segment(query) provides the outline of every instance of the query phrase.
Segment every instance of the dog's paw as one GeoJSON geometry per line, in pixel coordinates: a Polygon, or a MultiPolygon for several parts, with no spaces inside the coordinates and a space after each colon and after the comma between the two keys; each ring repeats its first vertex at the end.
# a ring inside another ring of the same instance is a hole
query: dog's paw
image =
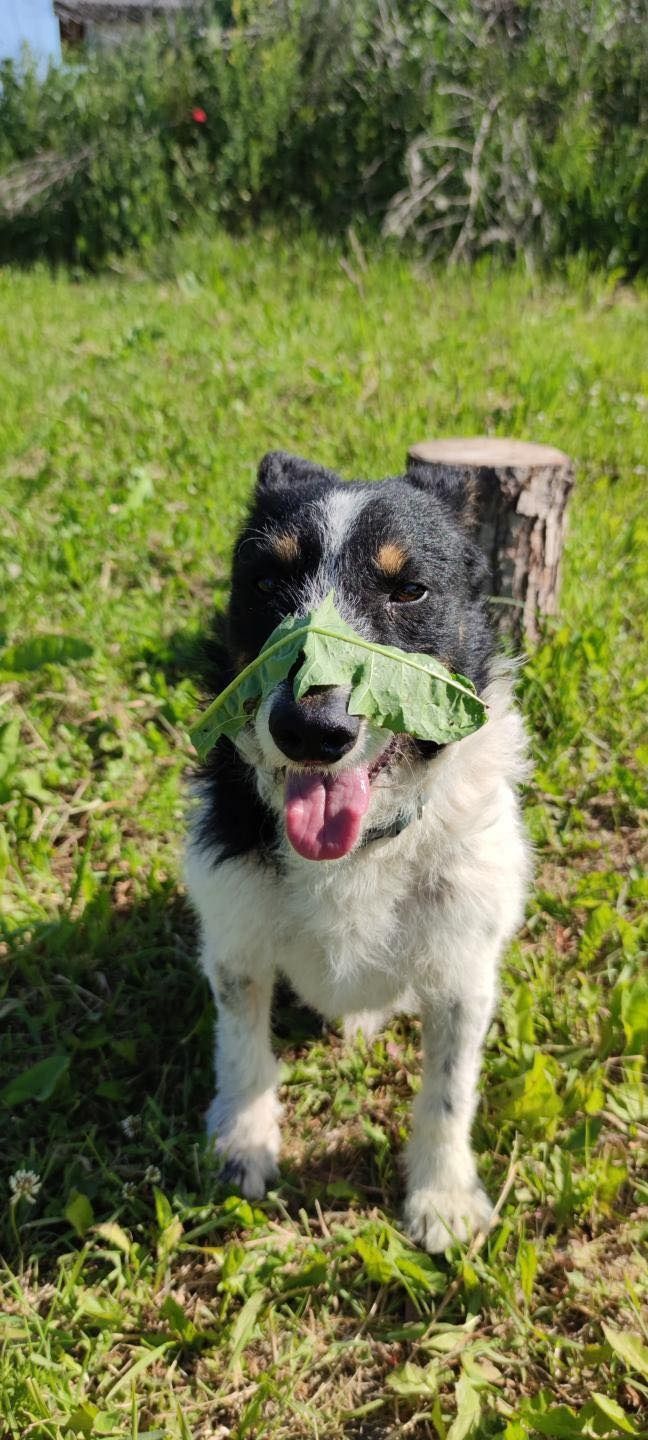
{"type": "Polygon", "coordinates": [[[480,1184],[476,1183],[471,1189],[445,1189],[430,1187],[417,1188],[408,1195],[405,1203],[404,1220],[406,1230],[412,1240],[430,1253],[443,1252],[453,1240],[465,1241],[477,1231],[489,1231],[494,1209],[480,1184]]]}
{"type": "Polygon", "coordinates": [[[281,1109],[274,1092],[266,1091],[236,1113],[225,1104],[221,1096],[216,1096],[207,1113],[207,1133],[213,1145],[216,1156],[222,1159],[220,1178],[247,1199],[261,1199],[269,1186],[275,1182],[278,1176],[277,1162],[280,1149],[280,1137],[279,1120],[281,1109]]]}
{"type": "Polygon", "coordinates": [[[224,1154],[224,1162],[219,1178],[222,1183],[229,1185],[239,1194],[250,1200],[258,1200],[263,1198],[267,1190],[277,1179],[279,1173],[275,1158],[268,1149],[261,1147],[255,1151],[244,1154],[235,1154],[224,1151],[217,1145],[217,1151],[224,1154]]]}

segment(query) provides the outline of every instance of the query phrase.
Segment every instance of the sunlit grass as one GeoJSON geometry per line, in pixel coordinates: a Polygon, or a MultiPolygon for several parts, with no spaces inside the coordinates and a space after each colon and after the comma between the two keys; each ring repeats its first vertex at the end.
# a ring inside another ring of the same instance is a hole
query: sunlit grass
{"type": "Polygon", "coordinates": [[[646,814],[645,777],[646,441],[645,294],[573,272],[568,282],[488,270],[449,276],[386,254],[360,261],[314,238],[295,246],[270,233],[243,240],[186,241],[152,276],[135,272],[81,283],[44,272],[0,274],[0,470],[3,543],[0,612],[0,870],[4,956],[0,994],[5,1277],[0,1335],[0,1413],[8,1436],[324,1437],[590,1435],[641,1433],[648,1389],[645,1351],[616,1332],[642,1335],[645,1115],[642,1067],[648,1034],[641,834],[646,814]],[[260,454],[274,446],[297,450],[355,476],[398,472],[409,444],[425,435],[508,433],[563,446],[577,461],[561,616],[529,661],[520,684],[538,767],[526,803],[539,869],[526,927],[508,956],[499,1015],[491,1030],[476,1135],[485,1183],[502,1201],[502,1224],[483,1247],[434,1263],[408,1245],[398,1230],[401,1152],[418,1071],[418,1027],[398,1023],[369,1050],[349,1048],[293,1009],[279,1026],[288,1116],[281,1188],[260,1207],[220,1191],[202,1141],[202,1113],[211,1088],[211,1004],[194,967],[195,934],[178,885],[188,724],[196,705],[186,666],[192,640],[226,587],[228,556],[260,454]],[[30,640],[61,633],[91,648],[90,657],[15,671],[40,659],[30,640]],[[41,1187],[11,1204],[10,1175],[33,1170],[41,1187]]]}

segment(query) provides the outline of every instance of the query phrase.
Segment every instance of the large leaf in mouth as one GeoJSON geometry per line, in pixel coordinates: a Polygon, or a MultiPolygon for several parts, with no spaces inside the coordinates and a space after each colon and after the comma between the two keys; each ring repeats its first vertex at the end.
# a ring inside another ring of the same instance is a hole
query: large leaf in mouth
{"type": "Polygon", "coordinates": [[[305,616],[288,616],[273,632],[257,656],[210,705],[190,733],[200,757],[204,758],[222,734],[234,739],[262,701],[301,659],[294,681],[294,693],[297,700],[315,686],[350,686],[349,714],[364,716],[382,728],[442,744],[462,738],[480,727],[486,719],[486,707],[467,678],[452,674],[434,657],[375,644],[355,632],[338,614],[331,591],[319,607],[305,616]]]}

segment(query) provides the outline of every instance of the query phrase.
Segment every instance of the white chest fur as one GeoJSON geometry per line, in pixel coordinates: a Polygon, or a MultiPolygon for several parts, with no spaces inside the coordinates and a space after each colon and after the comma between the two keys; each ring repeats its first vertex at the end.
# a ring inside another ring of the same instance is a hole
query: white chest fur
{"type": "MultiPolygon", "coordinates": [[[[190,848],[187,869],[188,888],[202,919],[204,939],[203,965],[211,979],[218,964],[240,975],[276,968],[286,974],[301,997],[331,1019],[371,1005],[381,1009],[394,1004],[410,986],[423,995],[449,987],[466,965],[479,966],[481,953],[498,951],[520,922],[528,864],[514,789],[522,761],[524,740],[521,724],[504,688],[495,684],[490,697],[491,718],[483,730],[443,752],[426,770],[424,782],[407,777],[402,785],[423,792],[424,810],[398,837],[372,842],[346,860],[317,864],[299,859],[285,842],[278,870],[248,856],[215,864],[213,855],[190,848]]],[[[394,805],[394,789],[377,793],[368,824],[384,818],[385,805],[394,805]]],[[[395,797],[406,808],[412,808],[412,793],[395,797]]]]}

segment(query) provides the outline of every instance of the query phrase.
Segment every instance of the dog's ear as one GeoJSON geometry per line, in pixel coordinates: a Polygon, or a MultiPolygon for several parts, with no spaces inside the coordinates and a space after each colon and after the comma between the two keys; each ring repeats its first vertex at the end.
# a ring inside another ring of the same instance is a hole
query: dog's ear
{"type": "Polygon", "coordinates": [[[257,488],[260,492],[278,489],[313,480],[336,479],[334,472],[303,458],[280,450],[266,453],[260,463],[257,476],[257,488]]]}
{"type": "Polygon", "coordinates": [[[473,529],[477,522],[477,503],[478,497],[477,484],[473,473],[469,470],[458,467],[445,467],[437,464],[431,465],[418,461],[411,464],[406,471],[405,479],[416,488],[436,497],[450,509],[467,529],[473,529]]]}

